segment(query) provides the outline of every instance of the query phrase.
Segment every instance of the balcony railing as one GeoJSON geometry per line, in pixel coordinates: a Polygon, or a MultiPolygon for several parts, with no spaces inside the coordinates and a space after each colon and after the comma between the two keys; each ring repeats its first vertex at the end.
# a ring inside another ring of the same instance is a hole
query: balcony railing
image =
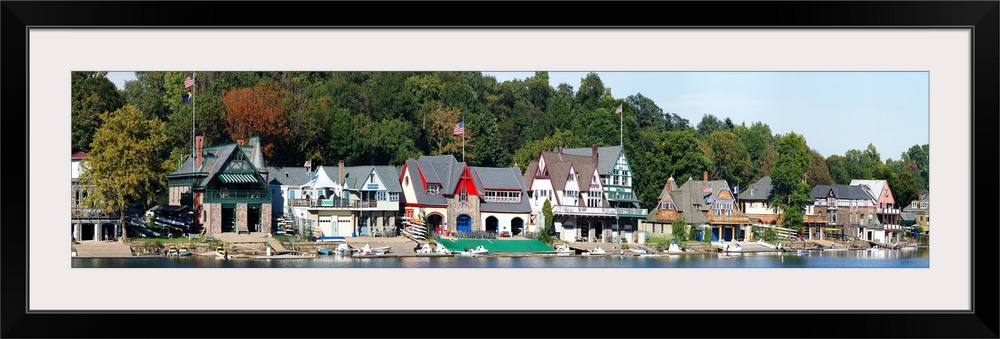
{"type": "Polygon", "coordinates": [[[879,214],[900,214],[900,209],[888,208],[878,208],[880,209],[876,209],[876,213],[879,214]]]}
{"type": "Polygon", "coordinates": [[[553,206],[552,210],[554,214],[569,215],[603,216],[613,217],[616,216],[616,211],[614,208],[592,207],[570,206],[553,206]]]}
{"type": "Polygon", "coordinates": [[[205,202],[254,202],[267,203],[271,202],[271,194],[270,190],[207,190],[204,199],[205,202]]]}
{"type": "Polygon", "coordinates": [[[119,214],[115,211],[107,211],[92,209],[75,208],[71,210],[71,218],[76,219],[119,219],[119,214]]]}
{"type": "Polygon", "coordinates": [[[362,210],[397,210],[399,207],[399,201],[361,200],[337,199],[291,199],[288,204],[293,207],[306,207],[320,209],[362,210]]]}
{"type": "Polygon", "coordinates": [[[708,219],[710,223],[719,223],[723,222],[732,223],[750,223],[749,218],[745,216],[736,216],[718,215],[720,216],[711,215],[708,219]]]}
{"type": "Polygon", "coordinates": [[[648,209],[626,208],[617,208],[616,211],[619,216],[633,216],[648,217],[648,209]]]}

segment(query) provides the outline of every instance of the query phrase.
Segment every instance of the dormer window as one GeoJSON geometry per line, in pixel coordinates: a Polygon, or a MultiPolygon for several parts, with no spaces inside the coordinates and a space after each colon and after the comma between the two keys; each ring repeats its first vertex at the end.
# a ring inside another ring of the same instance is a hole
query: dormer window
{"type": "Polygon", "coordinates": [[[440,193],[440,185],[438,184],[427,184],[426,193],[432,195],[439,195],[440,193]]]}

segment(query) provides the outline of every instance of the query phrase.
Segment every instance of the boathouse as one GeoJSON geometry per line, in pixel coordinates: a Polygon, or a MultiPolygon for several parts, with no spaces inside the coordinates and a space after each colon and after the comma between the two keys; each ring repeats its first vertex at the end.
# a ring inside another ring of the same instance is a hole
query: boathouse
{"type": "Polygon", "coordinates": [[[177,170],[167,176],[170,205],[182,205],[191,207],[196,217],[196,227],[200,226],[205,234],[271,232],[272,196],[268,184],[268,174],[264,162],[259,137],[255,136],[229,144],[207,147],[203,145],[203,136],[198,136],[195,143],[196,150],[194,158],[190,158],[177,170]]]}

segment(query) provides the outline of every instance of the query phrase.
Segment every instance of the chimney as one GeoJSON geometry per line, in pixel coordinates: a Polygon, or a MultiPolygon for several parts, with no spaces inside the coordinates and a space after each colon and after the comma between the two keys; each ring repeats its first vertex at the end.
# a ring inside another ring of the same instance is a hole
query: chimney
{"type": "Polygon", "coordinates": [[[676,185],[675,180],[672,176],[668,178],[667,189],[667,191],[672,191],[676,189],[676,185]]]}
{"type": "Polygon", "coordinates": [[[708,172],[706,171],[704,171],[703,174],[704,181],[708,181],[708,172]]]}
{"type": "Polygon", "coordinates": [[[196,152],[195,165],[196,171],[202,167],[203,146],[203,142],[204,136],[197,136],[195,139],[196,147],[196,152]]]}
{"type": "Polygon", "coordinates": [[[345,161],[341,160],[338,163],[338,184],[343,184],[344,180],[344,162],[345,161]]]}
{"type": "Polygon", "coordinates": [[[558,146],[558,152],[561,153],[562,153],[564,144],[564,141],[562,140],[560,140],[558,146]]]}
{"type": "Polygon", "coordinates": [[[596,143],[592,145],[592,154],[594,161],[595,165],[597,163],[598,157],[598,143],[597,145],[596,143]]]}

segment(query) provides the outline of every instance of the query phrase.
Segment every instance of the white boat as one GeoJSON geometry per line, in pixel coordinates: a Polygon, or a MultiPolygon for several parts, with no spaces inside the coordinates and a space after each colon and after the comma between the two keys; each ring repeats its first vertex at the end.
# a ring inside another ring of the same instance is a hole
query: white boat
{"type": "Polygon", "coordinates": [[[637,254],[645,254],[649,253],[645,250],[639,249],[629,249],[630,252],[637,254]]]}
{"type": "Polygon", "coordinates": [[[583,255],[588,256],[601,256],[606,255],[606,251],[602,248],[599,246],[594,249],[587,252],[584,252],[583,255]]]}
{"type": "Polygon", "coordinates": [[[727,244],[725,247],[724,251],[729,252],[737,252],[742,250],[742,249],[739,244],[727,244]]]}
{"type": "Polygon", "coordinates": [[[574,250],[567,245],[565,244],[560,244],[555,247],[555,251],[557,252],[557,255],[563,256],[567,255],[571,255],[575,253],[575,250],[574,250]]]}
{"type": "Polygon", "coordinates": [[[259,255],[253,257],[259,259],[314,259],[318,256],[316,254],[296,251],[290,251],[285,253],[274,255],[259,255]]]}
{"type": "Polygon", "coordinates": [[[416,253],[425,254],[433,253],[433,251],[429,243],[424,243],[421,247],[421,248],[416,251],[416,253]]]}
{"type": "Polygon", "coordinates": [[[740,256],[742,254],[740,253],[721,253],[717,254],[717,257],[721,259],[732,259],[740,256]]]}
{"type": "Polygon", "coordinates": [[[373,248],[368,244],[366,243],[363,247],[356,252],[355,255],[367,256],[370,255],[383,255],[391,251],[391,246],[385,246],[381,247],[373,248]]]}
{"type": "Polygon", "coordinates": [[[350,255],[359,251],[355,249],[351,249],[346,243],[340,243],[334,251],[338,254],[345,255],[350,255]]]}
{"type": "Polygon", "coordinates": [[[444,246],[443,245],[439,243],[436,247],[434,251],[435,253],[440,254],[452,254],[452,252],[444,246]]]}
{"type": "Polygon", "coordinates": [[[671,243],[667,251],[669,253],[678,253],[683,252],[676,243],[671,243]]]}
{"type": "Polygon", "coordinates": [[[459,254],[465,256],[469,256],[482,255],[488,253],[488,251],[484,246],[480,245],[476,247],[476,248],[460,252],[459,254]]]}
{"type": "Polygon", "coordinates": [[[646,254],[642,254],[638,255],[638,257],[643,258],[650,258],[663,257],[667,257],[670,255],[658,253],[644,253],[646,254]]]}

